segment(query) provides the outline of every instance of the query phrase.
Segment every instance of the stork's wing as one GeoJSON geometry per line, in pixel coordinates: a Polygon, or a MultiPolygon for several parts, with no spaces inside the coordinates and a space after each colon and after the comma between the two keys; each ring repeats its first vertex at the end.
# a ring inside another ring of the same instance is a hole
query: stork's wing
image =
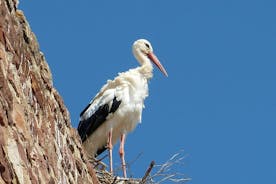
{"type": "Polygon", "coordinates": [[[82,141],[84,142],[87,138],[89,136],[101,125],[106,121],[107,116],[115,112],[119,107],[121,103],[121,101],[120,96],[118,100],[118,86],[114,88],[114,81],[108,81],[108,85],[107,83],[96,96],[85,109],[81,112],[80,117],[80,121],[78,127],[78,132],[80,136],[82,141]]]}

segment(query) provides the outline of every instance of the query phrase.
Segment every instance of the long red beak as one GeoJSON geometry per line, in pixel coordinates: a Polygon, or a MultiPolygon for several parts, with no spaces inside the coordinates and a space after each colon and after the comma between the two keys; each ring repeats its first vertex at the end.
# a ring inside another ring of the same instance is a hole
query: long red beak
{"type": "Polygon", "coordinates": [[[155,64],[164,75],[168,77],[168,75],[165,69],[162,65],[159,60],[153,52],[149,52],[151,53],[147,53],[149,54],[147,55],[150,60],[155,64]]]}

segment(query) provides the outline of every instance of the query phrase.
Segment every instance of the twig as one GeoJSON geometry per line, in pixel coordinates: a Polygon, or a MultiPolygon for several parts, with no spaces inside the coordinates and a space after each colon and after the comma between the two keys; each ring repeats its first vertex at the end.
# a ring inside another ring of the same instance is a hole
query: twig
{"type": "Polygon", "coordinates": [[[143,154],[143,152],[140,152],[135,158],[127,163],[128,167],[130,168],[131,165],[135,163],[139,158],[140,160],[140,158],[143,154]]]}
{"type": "Polygon", "coordinates": [[[155,164],[154,160],[153,162],[152,160],[143,178],[142,179],[141,184],[144,184],[146,181],[151,171],[155,164]]]}
{"type": "Polygon", "coordinates": [[[99,159],[94,158],[90,158],[89,161],[93,166],[94,169],[96,169],[96,168],[100,170],[105,170],[106,166],[107,167],[102,161],[103,159],[107,157],[107,156],[106,154],[103,158],[99,159]],[[101,166],[101,168],[98,167],[101,166]]]}
{"type": "Polygon", "coordinates": [[[184,151],[180,151],[180,152],[175,154],[168,159],[164,164],[160,165],[157,165],[153,168],[155,168],[158,170],[150,176],[150,180],[155,184],[160,184],[167,181],[170,181],[174,183],[183,183],[191,180],[191,178],[187,178],[184,174],[177,172],[177,170],[175,170],[176,165],[184,165],[183,161],[186,156],[182,156],[183,152],[184,151]]]}
{"type": "MultiPolygon", "coordinates": [[[[122,178],[114,175],[103,169],[103,170],[98,168],[100,167],[94,168],[96,169],[96,173],[98,178],[101,183],[114,184],[120,184],[124,183],[133,184],[161,184],[169,182],[176,183],[185,183],[191,180],[192,179],[188,177],[184,174],[180,172],[178,172],[179,167],[177,166],[181,166],[185,165],[184,162],[186,155],[183,156],[183,151],[180,151],[180,152],[173,155],[164,163],[159,165],[152,161],[151,162],[146,170],[145,174],[144,174],[143,178],[122,178]]],[[[139,158],[141,154],[139,154],[135,160],[131,162],[134,162],[139,158]]]]}

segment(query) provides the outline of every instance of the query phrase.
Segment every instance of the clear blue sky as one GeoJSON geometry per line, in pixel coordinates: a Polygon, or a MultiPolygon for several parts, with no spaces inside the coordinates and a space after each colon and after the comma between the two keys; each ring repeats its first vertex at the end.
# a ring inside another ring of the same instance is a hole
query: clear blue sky
{"type": "MultiPolygon", "coordinates": [[[[137,38],[145,38],[151,41],[157,55],[170,75],[166,79],[156,68],[150,84],[150,95],[146,101],[142,122],[133,133],[129,134],[126,145],[127,161],[133,160],[139,153],[143,153],[139,160],[131,165],[131,172],[136,177],[142,177],[151,160],[161,163],[165,161],[173,154],[182,149],[187,156],[180,171],[192,178],[191,184],[261,184],[276,184],[276,84],[276,0],[208,0],[186,0],[164,1],[143,0],[135,1],[86,1],[25,1],[21,0],[20,4],[39,42],[53,73],[54,84],[62,96],[70,112],[73,127],[77,127],[79,114],[108,78],[113,79],[118,73],[138,65],[131,53],[131,45],[137,38]]],[[[114,163],[119,164],[118,157],[114,163]]]]}

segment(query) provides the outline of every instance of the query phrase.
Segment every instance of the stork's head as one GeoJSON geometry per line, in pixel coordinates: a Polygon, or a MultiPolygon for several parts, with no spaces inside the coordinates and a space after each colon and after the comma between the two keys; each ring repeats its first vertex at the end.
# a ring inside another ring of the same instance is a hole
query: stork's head
{"type": "Polygon", "coordinates": [[[140,39],[136,41],[135,41],[133,45],[133,53],[134,55],[141,65],[142,65],[146,64],[149,60],[155,64],[165,76],[169,76],[168,75],[165,69],[162,65],[159,60],[155,55],[153,52],[153,49],[149,41],[148,41],[144,39],[140,39]]]}

